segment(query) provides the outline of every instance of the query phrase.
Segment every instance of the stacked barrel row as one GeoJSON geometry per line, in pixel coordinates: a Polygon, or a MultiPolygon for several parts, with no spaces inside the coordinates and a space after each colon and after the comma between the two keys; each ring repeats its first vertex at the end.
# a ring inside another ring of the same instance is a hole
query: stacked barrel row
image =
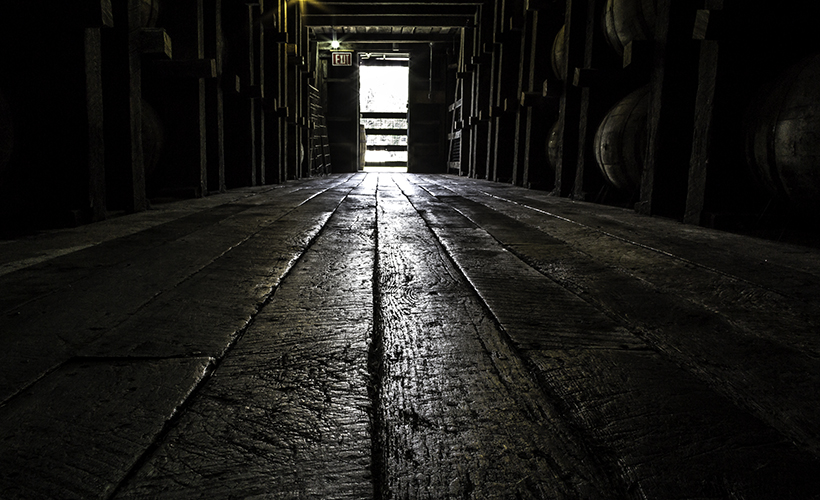
{"type": "Polygon", "coordinates": [[[810,26],[818,8],[791,2],[774,7],[761,0],[496,0],[483,3],[474,28],[465,28],[457,73],[463,94],[473,97],[461,134],[471,139],[461,152],[463,175],[549,190],[559,196],[635,208],[642,213],[666,216],[698,224],[734,227],[797,219],[816,220],[820,202],[820,93],[816,84],[820,65],[820,42],[810,26]]]}
{"type": "Polygon", "coordinates": [[[103,219],[119,212],[144,210],[153,202],[184,197],[198,197],[236,187],[276,183],[306,175],[307,169],[300,154],[310,135],[308,93],[310,74],[306,28],[300,24],[300,4],[283,0],[232,3],[219,0],[89,0],[49,3],[49,7],[25,0],[11,0],[0,4],[0,159],[0,230],[14,234],[35,228],[73,225],[103,219]]]}

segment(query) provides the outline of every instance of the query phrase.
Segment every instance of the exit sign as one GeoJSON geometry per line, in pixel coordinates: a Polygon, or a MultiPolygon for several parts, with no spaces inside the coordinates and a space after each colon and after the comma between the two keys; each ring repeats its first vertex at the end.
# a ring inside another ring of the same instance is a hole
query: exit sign
{"type": "Polygon", "coordinates": [[[332,66],[352,66],[352,52],[332,52],[332,66]]]}

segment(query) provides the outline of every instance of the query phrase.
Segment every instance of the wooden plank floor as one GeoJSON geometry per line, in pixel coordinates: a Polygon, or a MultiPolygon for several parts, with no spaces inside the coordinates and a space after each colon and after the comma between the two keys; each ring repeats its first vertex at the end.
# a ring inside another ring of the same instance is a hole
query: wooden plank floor
{"type": "Polygon", "coordinates": [[[812,499],[820,496],[820,251],[713,231],[615,208],[574,202],[518,187],[448,176],[373,173],[329,176],[171,204],[89,226],[0,243],[0,498],[313,498],[812,499]]]}

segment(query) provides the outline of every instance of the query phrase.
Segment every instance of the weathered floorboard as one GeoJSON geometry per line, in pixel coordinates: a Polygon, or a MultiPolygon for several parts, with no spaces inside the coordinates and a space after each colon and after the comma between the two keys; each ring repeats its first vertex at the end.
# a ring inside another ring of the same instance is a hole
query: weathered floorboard
{"type": "MultiPolygon", "coordinates": [[[[651,239],[640,230],[634,231],[641,241],[659,241],[664,251],[616,235],[615,222],[625,225],[639,217],[669,233],[672,221],[657,221],[632,215],[607,224],[606,218],[587,216],[577,223],[574,214],[587,208],[564,208],[560,201],[551,210],[557,214],[551,216],[528,208],[523,201],[511,203],[459,188],[471,201],[453,196],[454,192],[446,188],[440,193],[464,214],[537,269],[638,332],[645,341],[694,373],[715,389],[816,453],[820,448],[820,435],[808,415],[820,414],[820,368],[820,344],[816,332],[820,325],[820,312],[815,301],[804,301],[787,294],[794,292],[787,277],[801,274],[806,286],[817,286],[803,271],[790,270],[785,264],[776,273],[786,277],[779,290],[768,289],[768,271],[762,273],[760,285],[724,272],[745,269],[735,261],[731,266],[722,264],[719,271],[693,262],[701,257],[693,252],[691,241],[675,245],[655,236],[651,239]],[[547,237],[566,242],[564,247],[543,248],[529,243],[547,237]],[[606,230],[593,223],[602,219],[606,230]]],[[[729,234],[722,253],[733,253],[747,265],[763,252],[787,263],[782,254],[785,247],[763,242],[744,240],[742,245],[732,244],[734,237],[729,234]]],[[[787,253],[804,254],[808,272],[817,272],[808,258],[817,252],[785,246],[787,253]]],[[[695,241],[711,238],[711,231],[687,228],[695,241]]],[[[705,253],[715,253],[718,246],[707,240],[705,253]]],[[[434,184],[427,189],[442,189],[434,184]]]]}
{"type": "Polygon", "coordinates": [[[330,219],[327,226],[278,287],[271,302],[260,313],[157,450],[120,492],[116,498],[200,498],[204,491],[212,498],[280,497],[285,498],[368,498],[373,496],[368,383],[369,338],[372,334],[375,201],[373,188],[353,190],[330,219]]]}
{"type": "MultiPolygon", "coordinates": [[[[546,389],[574,422],[588,433],[614,467],[628,491],[640,491],[646,498],[720,498],[743,494],[745,498],[768,498],[776,491],[788,498],[802,498],[820,493],[820,481],[814,476],[820,464],[815,457],[787,442],[782,435],[746,413],[639,338],[581,298],[522,262],[481,227],[459,228],[456,221],[464,215],[450,208],[450,202],[463,209],[463,205],[450,198],[438,199],[432,195],[433,188],[422,189],[406,181],[401,185],[491,310],[523,357],[528,360],[546,389]],[[710,470],[714,476],[703,477],[710,470]]],[[[545,252],[561,250],[563,245],[552,243],[533,246],[545,252]]],[[[578,265],[571,272],[583,275],[587,269],[578,265]]]]}
{"type": "Polygon", "coordinates": [[[189,358],[185,359],[125,360],[79,360],[65,364],[4,406],[0,412],[0,497],[7,499],[74,499],[107,498],[148,447],[152,445],[163,428],[203,377],[212,360],[208,358],[189,358]]]}
{"type": "MultiPolygon", "coordinates": [[[[71,253],[0,277],[2,284],[11,284],[8,296],[15,297],[25,288],[33,298],[20,301],[0,315],[0,337],[5,345],[0,357],[0,401],[5,400],[65,360],[84,353],[85,348],[153,302],[211,265],[227,252],[245,242],[252,236],[315,196],[316,190],[295,190],[282,197],[264,196],[256,202],[225,205],[150,228],[145,231],[71,253]],[[263,211],[266,217],[259,217],[259,204],[269,204],[263,211]],[[33,273],[37,278],[32,280],[27,277],[33,273]],[[67,276],[53,278],[54,274],[67,276]]],[[[134,338],[120,340],[133,343],[134,338]]],[[[93,355],[106,355],[97,351],[93,355]]]]}
{"type": "MultiPolygon", "coordinates": [[[[247,324],[269,297],[281,280],[319,232],[339,204],[353,187],[344,185],[326,191],[314,197],[310,201],[277,218],[236,246],[229,248],[206,267],[172,289],[159,296],[143,307],[139,315],[134,315],[107,332],[81,352],[85,355],[148,356],[165,356],[204,353],[219,358],[234,338],[247,324]]],[[[265,217],[255,216],[264,220],[272,214],[262,206],[261,210],[265,217]]]]}
{"type": "Polygon", "coordinates": [[[196,498],[207,497],[362,498],[819,498],[820,490],[817,428],[820,344],[817,339],[820,260],[817,251],[695,228],[614,208],[567,201],[520,188],[447,176],[355,174],[308,180],[193,201],[92,226],[0,243],[0,337],[5,341],[0,370],[0,498],[196,498]]]}
{"type": "Polygon", "coordinates": [[[567,428],[530,378],[523,363],[502,339],[502,333],[417,212],[389,176],[381,175],[378,194],[378,321],[383,351],[379,405],[379,435],[383,464],[383,498],[613,498],[617,489],[582,442],[567,428]]]}

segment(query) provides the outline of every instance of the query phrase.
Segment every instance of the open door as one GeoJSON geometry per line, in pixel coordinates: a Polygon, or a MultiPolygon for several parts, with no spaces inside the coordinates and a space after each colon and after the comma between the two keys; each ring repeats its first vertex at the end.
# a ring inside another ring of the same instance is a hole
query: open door
{"type": "Polygon", "coordinates": [[[380,53],[364,53],[359,53],[360,90],[360,125],[361,135],[360,152],[362,156],[361,163],[365,171],[406,172],[408,159],[407,139],[408,117],[409,55],[405,53],[392,52],[380,53]]]}

